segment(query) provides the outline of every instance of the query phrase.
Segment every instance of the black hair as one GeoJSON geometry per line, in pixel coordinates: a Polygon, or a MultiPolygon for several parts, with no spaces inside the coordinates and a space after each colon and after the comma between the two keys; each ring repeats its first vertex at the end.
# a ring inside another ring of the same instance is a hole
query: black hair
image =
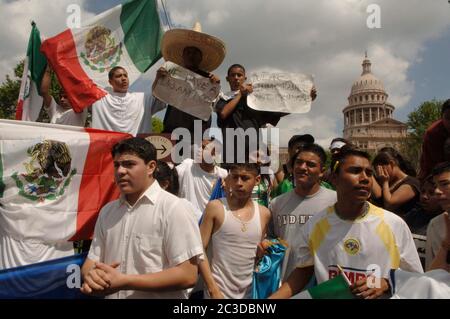
{"type": "Polygon", "coordinates": [[[295,154],[291,157],[290,162],[292,168],[293,168],[295,161],[300,153],[305,152],[310,152],[315,154],[319,157],[320,161],[321,168],[323,168],[325,165],[327,157],[325,152],[323,148],[319,145],[314,143],[312,144],[305,144],[295,152],[295,154]]]}
{"type": "Polygon", "coordinates": [[[370,162],[370,156],[367,152],[357,149],[357,148],[344,145],[341,149],[339,153],[334,160],[332,160],[331,166],[331,170],[333,174],[337,174],[339,172],[340,168],[345,162],[348,157],[353,156],[365,158],[370,162]]]}
{"type": "Polygon", "coordinates": [[[448,99],[442,104],[441,111],[441,116],[443,115],[446,110],[450,109],[450,99],[448,99]]]}
{"type": "Polygon", "coordinates": [[[431,173],[431,176],[434,177],[441,174],[446,172],[450,172],[450,162],[444,162],[440,163],[434,167],[431,173]]]}
{"type": "Polygon", "coordinates": [[[133,153],[143,160],[146,164],[152,161],[156,161],[157,157],[156,156],[156,150],[153,144],[148,141],[148,140],[141,138],[136,137],[132,137],[119,142],[114,145],[111,151],[112,157],[115,157],[115,155],[126,153],[133,153]]]}
{"type": "Polygon", "coordinates": [[[240,169],[246,170],[248,171],[252,171],[258,175],[260,174],[260,166],[256,163],[250,163],[246,162],[248,163],[232,163],[224,165],[224,168],[229,172],[233,170],[240,169]]]}
{"type": "Polygon", "coordinates": [[[400,168],[403,172],[410,176],[416,177],[416,172],[412,165],[409,161],[405,160],[401,154],[392,147],[385,147],[380,149],[378,153],[374,159],[372,163],[373,166],[382,165],[388,165],[390,161],[394,161],[400,168]]]}
{"type": "Polygon", "coordinates": [[[244,67],[240,64],[234,64],[232,65],[228,68],[227,75],[228,76],[230,72],[233,68],[241,68],[244,72],[245,75],[246,71],[244,67]]]}
{"type": "Polygon", "coordinates": [[[113,78],[114,74],[118,69],[121,69],[125,71],[127,70],[123,67],[120,66],[116,66],[112,68],[108,73],[108,79],[111,80],[113,78]]]}
{"type": "Polygon", "coordinates": [[[178,175],[177,171],[175,167],[173,169],[165,162],[157,159],[157,163],[156,168],[153,174],[154,178],[161,184],[163,182],[168,180],[169,184],[167,191],[177,196],[178,196],[179,190],[179,184],[178,175]]]}

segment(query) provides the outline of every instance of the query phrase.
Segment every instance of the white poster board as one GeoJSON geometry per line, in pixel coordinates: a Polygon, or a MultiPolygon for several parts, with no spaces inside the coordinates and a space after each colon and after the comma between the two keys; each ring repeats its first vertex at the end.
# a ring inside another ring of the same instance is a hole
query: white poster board
{"type": "Polygon", "coordinates": [[[310,94],[313,84],[313,79],[311,75],[306,75],[298,73],[278,73],[261,72],[250,74],[249,81],[253,86],[253,93],[247,96],[247,103],[249,107],[255,110],[290,113],[306,113],[310,110],[312,100],[310,94]]]}
{"type": "Polygon", "coordinates": [[[167,61],[162,66],[168,71],[169,75],[159,79],[153,91],[153,95],[160,100],[198,118],[205,120],[209,119],[213,110],[212,106],[220,92],[220,85],[216,83],[212,83],[210,79],[197,74],[189,70],[171,62],[167,61]]]}

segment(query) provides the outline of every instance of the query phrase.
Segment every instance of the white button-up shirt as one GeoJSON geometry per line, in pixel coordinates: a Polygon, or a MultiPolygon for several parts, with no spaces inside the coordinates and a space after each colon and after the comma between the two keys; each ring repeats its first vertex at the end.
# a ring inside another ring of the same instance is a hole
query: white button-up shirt
{"type": "MultiPolygon", "coordinates": [[[[94,236],[88,257],[89,259],[109,264],[116,262],[120,263],[118,270],[123,273],[130,274],[137,274],[156,273],[180,264],[196,256],[202,258],[203,250],[199,228],[191,205],[187,205],[186,201],[175,196],[163,190],[155,180],[133,206],[129,205],[123,197],[105,205],[101,211],[95,227],[94,236]]],[[[108,296],[108,298],[188,298],[188,290],[166,291],[149,291],[123,290],[108,296]]]]}

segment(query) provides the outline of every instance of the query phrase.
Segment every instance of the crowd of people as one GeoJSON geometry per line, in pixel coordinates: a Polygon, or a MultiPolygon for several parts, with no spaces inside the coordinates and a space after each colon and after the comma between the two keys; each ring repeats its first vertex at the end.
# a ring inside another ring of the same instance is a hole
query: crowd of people
{"type": "MultiPolygon", "coordinates": [[[[285,113],[257,111],[247,105],[247,96],[253,92],[252,84],[246,82],[246,68],[240,64],[233,64],[228,69],[226,80],[231,92],[222,93],[212,106],[218,117],[218,124],[223,133],[222,161],[209,161],[207,157],[216,159],[217,139],[205,136],[197,147],[198,153],[180,163],[168,163],[157,160],[155,147],[146,139],[135,137],[121,141],[111,149],[116,181],[121,197],[102,208],[98,218],[88,256],[82,268],[83,283],[81,290],[84,294],[114,298],[225,298],[238,299],[250,297],[255,266],[265,253],[269,239],[282,239],[288,246],[282,263],[279,289],[270,298],[289,298],[309,287],[322,283],[342,273],[350,282],[355,297],[371,299],[388,296],[393,293],[389,277],[390,271],[396,269],[416,273],[436,269],[449,273],[450,225],[450,158],[447,146],[450,134],[450,99],[442,105],[442,118],[431,126],[425,134],[419,175],[398,151],[391,147],[382,148],[373,157],[342,138],[334,138],[330,145],[331,165],[327,166],[327,152],[308,134],[292,135],[288,145],[289,158],[278,171],[262,170],[267,163],[261,154],[267,152],[262,144],[256,153],[249,150],[249,143],[232,143],[226,129],[260,129],[268,125],[275,126],[285,113]],[[420,260],[412,234],[427,235],[426,260],[420,260]],[[234,151],[243,150],[245,161],[236,161],[236,151],[229,157],[229,144],[234,151]],[[211,196],[217,188],[223,196],[211,196]],[[374,276],[379,284],[368,284],[374,276]]],[[[201,120],[148,94],[130,92],[127,71],[118,65],[109,71],[110,93],[92,105],[92,128],[136,134],[151,132],[151,116],[165,108],[164,132],[172,133],[175,128],[184,127],[193,133],[195,121],[201,121],[202,133],[211,127],[211,120],[201,120]]],[[[207,46],[219,39],[215,38],[196,42],[197,37],[185,37],[176,63],[216,84],[221,80],[211,72],[219,66],[209,61],[218,57],[205,54],[207,46]]],[[[62,90],[59,106],[49,94],[49,68],[40,88],[52,123],[84,126],[87,112],[74,113],[62,90]]],[[[153,86],[170,74],[163,68],[159,68],[153,86]]],[[[317,97],[314,86],[310,93],[312,101],[317,97]]],[[[220,65],[224,52],[218,52],[220,65]]]]}

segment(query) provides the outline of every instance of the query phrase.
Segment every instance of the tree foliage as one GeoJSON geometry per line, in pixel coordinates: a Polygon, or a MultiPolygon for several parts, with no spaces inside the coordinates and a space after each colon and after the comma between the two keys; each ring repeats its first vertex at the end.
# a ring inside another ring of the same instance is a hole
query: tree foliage
{"type": "Polygon", "coordinates": [[[409,136],[403,143],[400,151],[413,165],[416,169],[418,168],[422,145],[425,132],[430,125],[441,117],[441,109],[443,102],[435,99],[424,102],[408,115],[408,119],[407,123],[409,136]]]}
{"type": "Polygon", "coordinates": [[[163,131],[164,127],[162,120],[156,117],[152,117],[152,132],[155,133],[161,133],[163,131]]]}
{"type": "MultiPolygon", "coordinates": [[[[23,72],[24,66],[24,60],[21,60],[15,67],[13,71],[15,76],[12,79],[10,75],[6,75],[6,79],[1,83],[0,88],[0,118],[9,119],[14,119],[20,90],[21,80],[23,72]]],[[[59,95],[61,88],[56,76],[52,71],[51,80],[50,94],[54,97],[57,102],[59,102],[59,95]]],[[[41,109],[41,112],[38,118],[38,121],[45,122],[49,122],[49,118],[47,112],[46,114],[45,109],[41,109]]]]}
{"type": "Polygon", "coordinates": [[[13,71],[14,71],[14,77],[12,78],[8,75],[6,75],[6,79],[1,83],[0,88],[0,118],[9,119],[14,119],[15,117],[16,106],[18,99],[20,89],[21,79],[23,73],[24,61],[20,61],[16,66],[13,71]]]}

